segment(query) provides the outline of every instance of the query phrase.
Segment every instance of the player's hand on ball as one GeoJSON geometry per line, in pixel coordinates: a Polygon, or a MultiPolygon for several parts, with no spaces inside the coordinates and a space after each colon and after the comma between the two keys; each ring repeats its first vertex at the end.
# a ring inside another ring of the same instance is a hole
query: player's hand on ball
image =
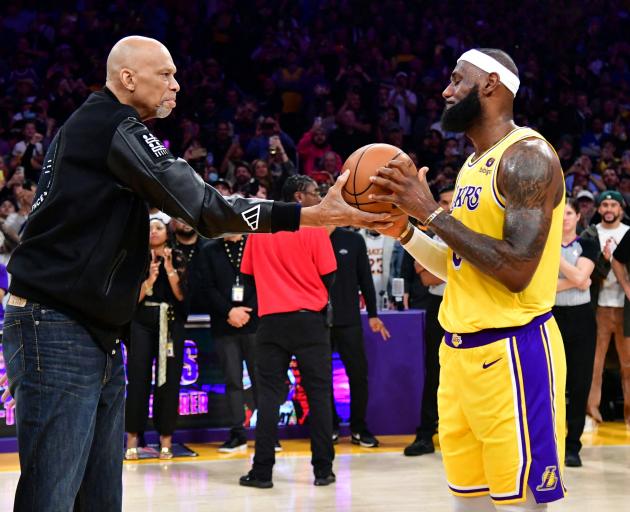
{"type": "Polygon", "coordinates": [[[301,221],[302,225],[321,226],[349,226],[364,227],[373,230],[387,229],[393,227],[392,215],[388,213],[370,213],[359,210],[350,206],[342,197],[341,191],[349,176],[349,171],[347,170],[338,177],[335,183],[328,191],[326,195],[318,205],[302,209],[302,217],[301,221]]]}
{"type": "Polygon", "coordinates": [[[384,235],[396,238],[400,237],[407,227],[408,223],[408,216],[398,209],[397,210],[398,214],[393,214],[391,219],[393,223],[391,227],[383,229],[377,229],[378,232],[384,235]]]}
{"type": "Polygon", "coordinates": [[[404,213],[421,221],[425,220],[438,206],[432,194],[426,179],[427,167],[422,167],[418,172],[411,160],[391,160],[386,167],[382,167],[377,170],[377,175],[370,178],[373,183],[387,190],[390,194],[374,194],[369,196],[371,200],[396,204],[404,213]]]}

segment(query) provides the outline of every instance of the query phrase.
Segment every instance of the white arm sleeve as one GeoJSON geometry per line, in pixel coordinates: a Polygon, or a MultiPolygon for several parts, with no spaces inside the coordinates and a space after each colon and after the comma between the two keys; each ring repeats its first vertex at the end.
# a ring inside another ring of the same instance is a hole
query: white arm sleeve
{"type": "Polygon", "coordinates": [[[414,227],[411,239],[403,246],[406,251],[427,270],[434,275],[444,281],[447,279],[447,245],[434,240],[420,230],[414,227]]]}

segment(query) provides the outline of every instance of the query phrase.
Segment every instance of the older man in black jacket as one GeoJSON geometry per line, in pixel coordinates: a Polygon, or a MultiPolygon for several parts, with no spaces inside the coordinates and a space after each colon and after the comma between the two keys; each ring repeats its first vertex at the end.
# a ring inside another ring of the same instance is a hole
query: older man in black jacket
{"type": "Polygon", "coordinates": [[[15,251],[8,269],[13,277],[5,320],[3,346],[10,389],[15,398],[21,474],[15,498],[15,510],[66,510],[113,511],[122,509],[122,476],[124,373],[119,341],[131,319],[148,259],[148,204],[188,223],[209,238],[228,232],[264,232],[296,229],[301,225],[392,223],[387,217],[364,214],[345,205],[340,195],[343,178],[322,205],[302,209],[297,205],[233,198],[228,200],[202,181],[185,161],[174,157],[143,123],[149,119],[167,117],[174,107],[179,85],[174,77],[176,69],[168,50],[156,40],[132,35],[117,42],[108,56],[106,88],[91,95],[59,130],[45,156],[38,192],[19,247],[15,251]]]}

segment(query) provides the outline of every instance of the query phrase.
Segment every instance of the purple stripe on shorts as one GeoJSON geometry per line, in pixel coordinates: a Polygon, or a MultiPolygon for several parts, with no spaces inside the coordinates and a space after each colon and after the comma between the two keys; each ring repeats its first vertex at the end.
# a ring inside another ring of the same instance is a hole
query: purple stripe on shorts
{"type": "Polygon", "coordinates": [[[538,328],[529,332],[527,336],[517,337],[516,344],[519,356],[524,385],[527,420],[528,425],[531,457],[531,462],[528,485],[535,497],[537,503],[545,503],[555,501],[564,497],[564,488],[561,480],[555,426],[555,413],[552,401],[553,391],[553,366],[547,358],[546,346],[551,349],[547,341],[538,328]]]}
{"type": "MultiPolygon", "coordinates": [[[[553,414],[553,422],[555,426],[556,420],[556,414],[555,403],[556,391],[555,374],[554,367],[552,359],[553,356],[552,349],[547,329],[543,327],[542,331],[546,347],[547,347],[547,352],[549,355],[550,375],[551,387],[551,402],[553,414]]],[[[558,472],[558,476],[560,483],[563,488],[563,490],[566,494],[566,488],[563,481],[562,476],[560,472],[558,472]]],[[[557,432],[554,428],[554,436],[556,444],[556,456],[559,461],[559,457],[557,452],[558,442],[557,436],[557,432]]]]}
{"type": "MultiPolygon", "coordinates": [[[[522,403],[521,388],[522,382],[518,372],[518,367],[516,357],[516,344],[514,336],[510,341],[509,348],[513,376],[516,382],[517,403],[518,419],[520,432],[521,450],[522,464],[516,494],[507,496],[496,497],[491,494],[491,498],[495,501],[501,501],[518,499],[524,496],[525,491],[524,486],[524,482],[527,465],[529,461],[527,451],[525,436],[524,419],[522,403]]],[[[525,331],[520,336],[527,336],[531,331],[525,331]]]]}
{"type": "Polygon", "coordinates": [[[523,326],[491,329],[487,329],[473,333],[458,334],[454,333],[446,332],[444,338],[447,345],[453,348],[458,348],[462,349],[469,348],[474,348],[486,345],[502,339],[509,338],[522,334],[524,330],[535,329],[551,318],[553,313],[548,312],[534,318],[533,320],[523,326]]]}

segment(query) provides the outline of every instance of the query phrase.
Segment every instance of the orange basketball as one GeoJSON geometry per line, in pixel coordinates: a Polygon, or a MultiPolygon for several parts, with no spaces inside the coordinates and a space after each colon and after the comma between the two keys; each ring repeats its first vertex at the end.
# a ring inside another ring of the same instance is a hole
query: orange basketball
{"type": "Polygon", "coordinates": [[[377,168],[386,166],[392,159],[410,159],[400,148],[391,145],[382,143],[376,143],[364,146],[358,149],[349,156],[343,165],[342,170],[350,169],[350,174],[347,181],[342,190],[342,196],[348,204],[363,211],[375,213],[390,212],[397,207],[391,203],[377,202],[369,199],[369,194],[387,194],[388,192],[370,181],[370,177],[376,174],[377,168]]]}

